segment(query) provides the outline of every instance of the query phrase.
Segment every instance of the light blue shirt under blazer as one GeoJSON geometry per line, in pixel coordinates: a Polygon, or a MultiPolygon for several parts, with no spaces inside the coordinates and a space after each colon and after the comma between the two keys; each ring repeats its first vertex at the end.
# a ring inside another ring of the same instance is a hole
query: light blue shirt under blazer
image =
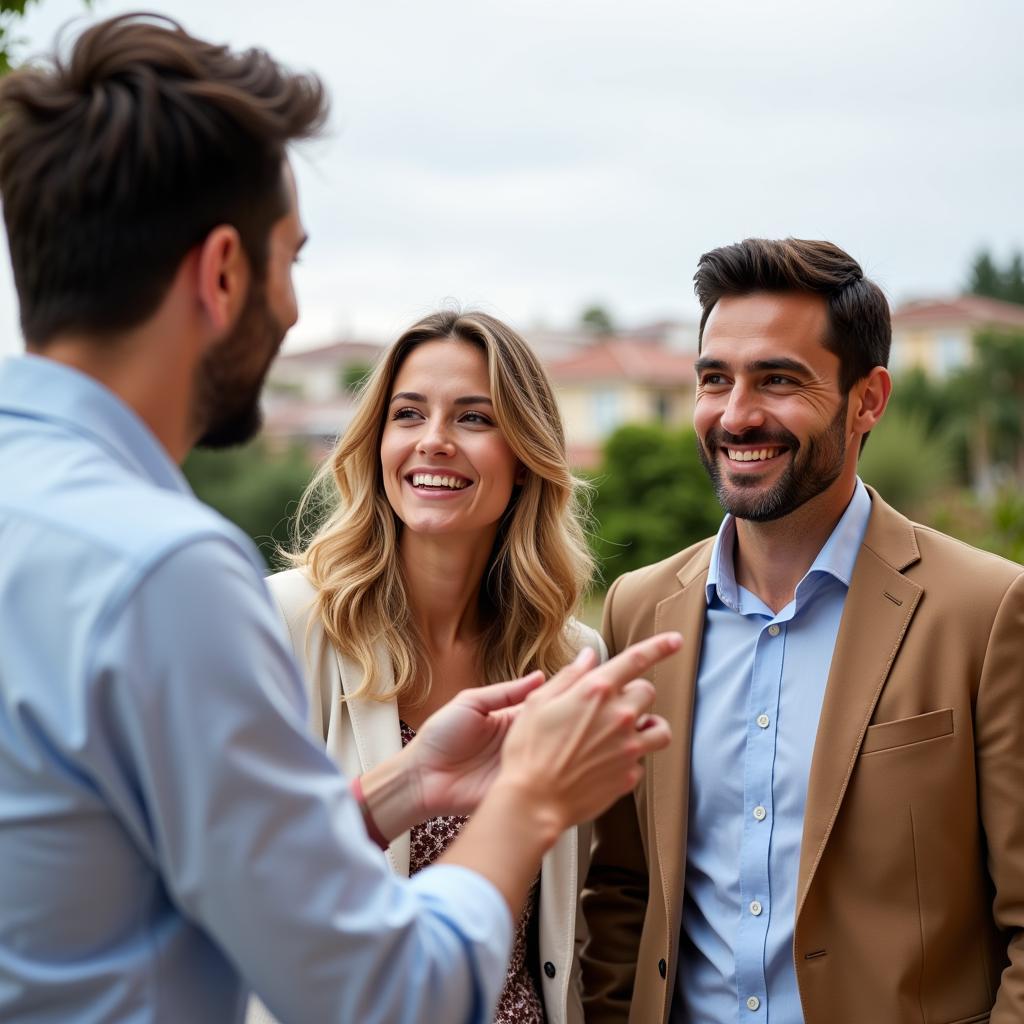
{"type": "Polygon", "coordinates": [[[471,871],[440,865],[405,881],[394,876],[368,837],[344,778],[306,735],[304,688],[263,582],[258,556],[245,536],[195,499],[176,465],[134,413],[94,379],[31,355],[0,366],[0,1020],[31,1024],[230,1022],[242,1019],[247,983],[287,1022],[489,1021],[504,979],[513,934],[510,914],[494,887],[471,871]]]}
{"type": "Polygon", "coordinates": [[[792,950],[798,866],[810,765],[825,688],[850,579],[867,526],[871,503],[864,485],[858,480],[852,501],[796,590],[794,599],[777,614],[736,582],[733,559],[736,528],[732,516],[726,516],[714,544],[706,587],[707,608],[695,697],[685,891],[678,973],[672,1011],[673,1024],[803,1024],[792,950]]]}

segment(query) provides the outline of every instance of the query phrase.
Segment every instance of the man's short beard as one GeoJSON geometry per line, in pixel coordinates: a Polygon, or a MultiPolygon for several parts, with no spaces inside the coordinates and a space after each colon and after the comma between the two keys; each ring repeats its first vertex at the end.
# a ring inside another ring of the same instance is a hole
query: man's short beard
{"type": "Polygon", "coordinates": [[[196,382],[196,416],[203,429],[197,447],[216,449],[244,444],[256,436],[262,425],[260,395],[265,377],[286,333],[280,326],[267,305],[263,283],[253,279],[245,304],[231,333],[209,351],[198,368],[196,382]]]}
{"type": "Polygon", "coordinates": [[[719,427],[712,428],[703,440],[697,439],[698,454],[724,510],[737,518],[757,522],[773,521],[788,515],[828,488],[841,475],[846,455],[845,428],[849,396],[845,396],[836,415],[823,431],[811,437],[802,446],[794,435],[784,430],[752,430],[742,435],[729,435],[719,427]],[[786,453],[775,457],[789,457],[789,464],[776,482],[766,488],[756,478],[738,475],[727,481],[723,479],[722,463],[717,453],[730,444],[786,448],[786,453]]]}

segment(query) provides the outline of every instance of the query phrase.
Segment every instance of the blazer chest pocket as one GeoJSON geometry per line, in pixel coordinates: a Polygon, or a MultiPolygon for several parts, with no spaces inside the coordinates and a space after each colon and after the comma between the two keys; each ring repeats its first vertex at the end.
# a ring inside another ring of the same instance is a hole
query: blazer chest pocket
{"type": "Polygon", "coordinates": [[[919,743],[952,734],[954,730],[953,709],[942,709],[911,717],[877,724],[868,727],[861,748],[861,754],[868,754],[919,743]]]}

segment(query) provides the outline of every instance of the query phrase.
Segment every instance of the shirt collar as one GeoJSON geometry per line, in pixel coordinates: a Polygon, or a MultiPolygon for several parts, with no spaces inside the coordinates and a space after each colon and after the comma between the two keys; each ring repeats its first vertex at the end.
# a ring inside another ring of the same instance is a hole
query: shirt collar
{"type": "Polygon", "coordinates": [[[23,354],[0,361],[0,412],[56,424],[103,447],[107,452],[132,471],[164,489],[190,494],[191,490],[183,474],[149,428],[129,406],[110,390],[89,375],[42,356],[23,354]]]}
{"type": "MultiPolygon", "coordinates": [[[[844,513],[798,586],[796,598],[799,604],[803,583],[820,574],[829,574],[848,588],[867,526],[871,508],[871,499],[862,481],[857,477],[854,493],[844,513]]],[[[724,518],[714,542],[706,585],[706,599],[709,606],[716,596],[728,607],[738,611],[740,604],[739,586],[735,578],[733,555],[736,530],[734,517],[728,513],[724,518]]]]}

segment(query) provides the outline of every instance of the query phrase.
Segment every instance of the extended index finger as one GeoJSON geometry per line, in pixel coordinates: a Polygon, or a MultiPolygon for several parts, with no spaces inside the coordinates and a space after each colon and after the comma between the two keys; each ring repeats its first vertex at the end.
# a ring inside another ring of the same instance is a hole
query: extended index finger
{"type": "Polygon", "coordinates": [[[629,646],[614,657],[590,671],[585,677],[585,682],[607,688],[611,692],[618,692],[630,681],[642,677],[656,664],[679,650],[682,644],[682,636],[677,632],[671,631],[658,634],[629,646]]]}

